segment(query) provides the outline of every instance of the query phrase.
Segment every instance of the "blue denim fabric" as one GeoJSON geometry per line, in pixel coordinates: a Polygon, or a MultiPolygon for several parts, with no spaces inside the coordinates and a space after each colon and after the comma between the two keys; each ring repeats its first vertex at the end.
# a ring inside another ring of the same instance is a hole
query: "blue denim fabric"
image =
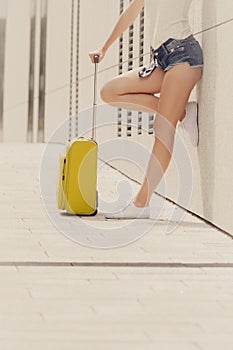
{"type": "Polygon", "coordinates": [[[191,35],[186,38],[181,40],[170,38],[162,44],[159,48],[155,49],[151,47],[151,58],[154,61],[147,67],[143,67],[141,71],[139,71],[139,77],[146,77],[150,75],[157,67],[161,67],[165,72],[167,71],[175,65],[187,62],[189,63],[191,67],[203,67],[204,63],[203,55],[203,51],[198,41],[193,37],[195,36],[191,35]]]}

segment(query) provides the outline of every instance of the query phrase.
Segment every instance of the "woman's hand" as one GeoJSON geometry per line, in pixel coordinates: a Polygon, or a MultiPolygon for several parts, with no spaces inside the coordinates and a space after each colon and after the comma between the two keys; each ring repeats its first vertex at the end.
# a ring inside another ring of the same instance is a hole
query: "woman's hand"
{"type": "Polygon", "coordinates": [[[98,62],[101,62],[105,55],[105,51],[101,48],[99,49],[98,49],[94,51],[89,53],[89,55],[91,59],[92,63],[94,63],[94,56],[96,56],[96,54],[99,58],[98,62]]]}

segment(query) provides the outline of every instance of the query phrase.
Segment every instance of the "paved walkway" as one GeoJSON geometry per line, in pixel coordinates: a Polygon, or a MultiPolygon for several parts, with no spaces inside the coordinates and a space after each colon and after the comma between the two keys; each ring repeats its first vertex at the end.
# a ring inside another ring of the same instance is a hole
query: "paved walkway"
{"type": "MultiPolygon", "coordinates": [[[[167,202],[156,225],[150,225],[147,233],[139,237],[147,225],[146,220],[130,222],[130,231],[139,230],[139,236],[128,236],[135,242],[113,249],[98,249],[92,248],[97,241],[89,241],[81,246],[59,232],[46,213],[40,197],[39,174],[40,162],[44,145],[11,145],[2,144],[0,148],[0,191],[1,195],[0,262],[0,348],[6,350],[71,350],[108,349],[135,350],[139,349],[178,350],[231,350],[233,341],[233,239],[187,213],[182,222],[172,234],[166,235],[167,219],[174,208],[167,202]]],[[[100,214],[95,217],[80,220],[87,226],[102,228],[121,227],[123,232],[128,232],[119,221],[105,220],[100,214]]],[[[110,180],[116,181],[123,180],[124,176],[106,166],[102,171],[100,188],[110,180]]],[[[71,217],[61,217],[67,224],[62,228],[73,227],[78,224],[71,217]]],[[[154,209],[159,202],[159,197],[153,197],[154,209]]],[[[77,235],[75,239],[80,240],[81,235],[77,235]]],[[[119,244],[124,243],[121,236],[119,244]]]]}

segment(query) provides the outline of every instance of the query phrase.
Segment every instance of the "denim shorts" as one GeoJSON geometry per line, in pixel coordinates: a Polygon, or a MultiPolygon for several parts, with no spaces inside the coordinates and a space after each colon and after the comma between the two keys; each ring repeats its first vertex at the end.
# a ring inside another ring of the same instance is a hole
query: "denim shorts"
{"type": "Polygon", "coordinates": [[[160,46],[156,50],[151,46],[151,61],[154,61],[147,67],[143,67],[139,72],[139,77],[147,77],[158,67],[162,68],[166,72],[175,65],[184,63],[188,62],[191,67],[203,67],[204,63],[203,56],[203,52],[202,48],[199,43],[192,34],[184,39],[178,39],[170,38],[166,41],[160,46]]]}

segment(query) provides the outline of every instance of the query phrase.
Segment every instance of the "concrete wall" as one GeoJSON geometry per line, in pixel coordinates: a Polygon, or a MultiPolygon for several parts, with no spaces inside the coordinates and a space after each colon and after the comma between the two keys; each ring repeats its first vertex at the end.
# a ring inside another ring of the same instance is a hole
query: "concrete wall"
{"type": "MultiPolygon", "coordinates": [[[[2,59],[4,66],[3,84],[4,88],[3,101],[3,142],[40,142],[47,139],[57,125],[63,121],[69,115],[70,63],[71,1],[67,0],[24,0],[20,1],[14,0],[5,0],[6,12],[5,16],[6,22],[5,35],[5,51],[2,59]],[[28,136],[30,131],[32,135],[28,136]]],[[[3,8],[3,2],[0,2],[0,14],[3,8]]]]}
{"type": "MultiPolygon", "coordinates": [[[[233,120],[232,116],[233,104],[232,94],[233,82],[232,58],[233,50],[231,36],[233,25],[232,15],[233,11],[233,3],[229,0],[224,0],[224,7],[222,2],[218,0],[203,1],[203,25],[202,39],[205,56],[205,67],[203,79],[199,87],[198,96],[201,108],[201,116],[200,120],[201,138],[200,146],[197,153],[198,157],[197,162],[199,165],[201,178],[200,185],[202,191],[203,209],[202,215],[206,218],[229,232],[233,232],[232,207],[232,196],[233,178],[232,173],[233,155],[232,151],[233,147],[233,141],[231,134],[233,127],[233,120]]],[[[193,206],[196,212],[198,208],[193,206]]]]}
{"type": "MultiPolygon", "coordinates": [[[[102,44],[119,16],[120,1],[110,0],[89,1],[81,0],[78,8],[78,0],[20,0],[5,0],[0,3],[0,19],[6,19],[5,54],[0,56],[0,63],[4,63],[4,73],[3,116],[3,142],[48,141],[56,128],[70,115],[81,113],[79,121],[75,118],[71,121],[72,132],[85,133],[90,122],[93,91],[93,66],[89,60],[88,53],[102,44]],[[31,126],[32,136],[28,138],[28,131],[31,126]],[[33,19],[36,32],[32,32],[33,19]],[[78,9],[80,13],[80,22],[78,22],[78,9]],[[34,51],[34,60],[31,59],[34,51]]],[[[231,0],[224,0],[224,7],[220,0],[194,0],[190,15],[190,21],[196,37],[200,42],[204,50],[205,65],[202,79],[192,93],[190,100],[198,99],[200,112],[200,143],[198,149],[193,149],[187,135],[178,132],[181,142],[176,141],[173,159],[164,179],[166,186],[158,186],[157,191],[229,232],[233,232],[233,221],[231,217],[232,188],[233,140],[231,136],[233,120],[232,116],[233,102],[231,95],[233,80],[231,35],[233,28],[233,4],[231,0]],[[182,192],[187,192],[187,196],[178,196],[182,192]],[[190,202],[188,194],[190,190],[191,195],[190,202]]],[[[153,135],[149,134],[148,114],[143,114],[143,132],[139,136],[137,128],[132,131],[132,137],[126,137],[127,127],[123,126],[121,138],[117,138],[118,109],[100,106],[98,116],[97,140],[101,145],[116,137],[119,149],[125,147],[123,141],[134,142],[146,147],[148,156],[154,140],[153,135]],[[108,121],[108,117],[112,126],[101,127],[102,123],[108,121]]],[[[104,60],[99,66],[98,89],[108,80],[119,74],[119,44],[117,40],[109,50],[104,60]]],[[[115,159],[111,163],[132,177],[141,181],[145,170],[130,162],[115,159]]],[[[134,25],[134,58],[133,68],[138,67],[139,18],[134,25]]],[[[124,35],[123,72],[128,70],[128,30],[124,35]]],[[[146,32],[144,47],[145,53],[144,64],[149,63],[149,45],[146,32]]],[[[138,123],[138,113],[132,113],[132,120],[138,123]]],[[[103,147],[99,152],[103,158],[108,156],[103,147]]],[[[122,111],[122,121],[127,121],[127,112],[122,111]]],[[[98,104],[102,103],[98,95],[98,104]]],[[[125,0],[125,7],[130,1],[125,0]]]]}
{"type": "MultiPolygon", "coordinates": [[[[233,161],[233,140],[231,136],[231,131],[233,127],[232,109],[233,105],[232,93],[233,83],[232,57],[233,49],[231,42],[231,35],[233,27],[232,12],[233,14],[233,3],[229,0],[224,1],[224,7],[222,2],[218,0],[205,0],[194,3],[194,32],[199,33],[195,36],[201,41],[204,52],[204,57],[205,65],[203,73],[203,78],[197,86],[196,92],[196,96],[200,109],[200,142],[199,146],[196,150],[191,147],[188,138],[184,138],[190,154],[194,173],[193,194],[188,208],[213,223],[229,232],[233,233],[232,204],[233,196],[231,192],[233,185],[233,177],[231,173],[233,161]]],[[[173,176],[172,170],[168,175],[168,183],[173,186],[172,178],[173,176]]],[[[172,189],[170,189],[170,198],[173,198],[172,189]]]]}
{"type": "Polygon", "coordinates": [[[13,141],[18,142],[26,139],[27,112],[28,108],[28,92],[29,70],[29,37],[30,33],[29,29],[30,23],[30,0],[22,0],[21,5],[23,6],[15,6],[17,1],[9,0],[7,3],[7,13],[5,47],[4,96],[4,109],[3,122],[4,134],[3,132],[4,141],[13,141]]]}

